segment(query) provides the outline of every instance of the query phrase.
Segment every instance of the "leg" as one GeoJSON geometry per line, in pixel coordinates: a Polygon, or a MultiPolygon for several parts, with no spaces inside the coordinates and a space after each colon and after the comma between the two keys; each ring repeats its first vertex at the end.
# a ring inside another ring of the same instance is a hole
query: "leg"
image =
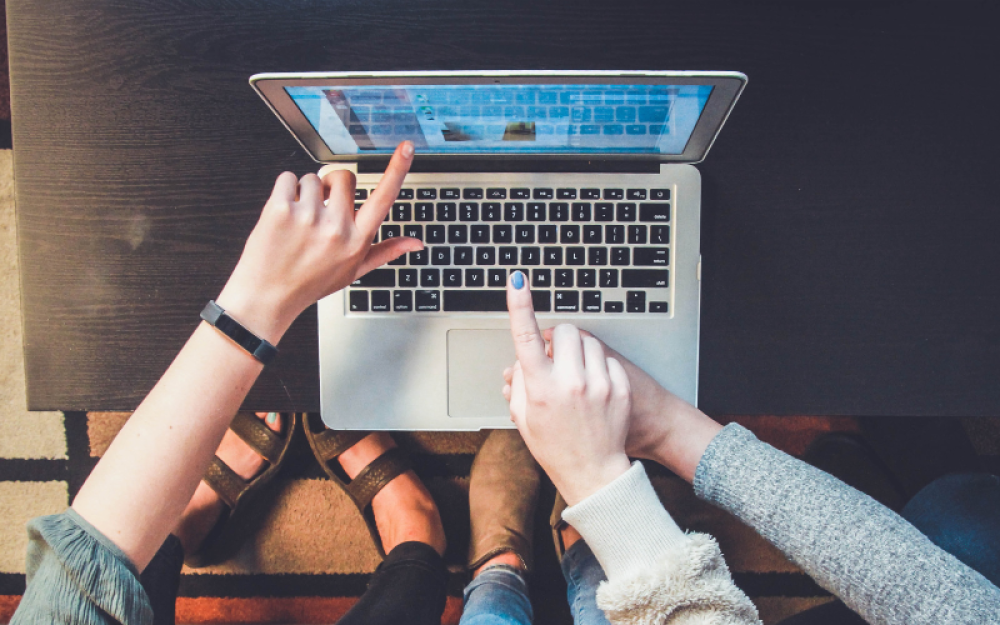
{"type": "Polygon", "coordinates": [[[578,532],[569,525],[561,530],[563,543],[566,549],[561,561],[561,566],[567,585],[567,598],[575,625],[610,625],[602,610],[597,607],[596,594],[600,583],[606,580],[604,571],[587,544],[583,541],[578,532]]]}
{"type": "Polygon", "coordinates": [[[934,543],[980,573],[995,585],[1000,585],[1000,477],[987,474],[953,474],[938,479],[922,489],[903,509],[902,516],[926,535],[934,543]]]}
{"type": "Polygon", "coordinates": [[[149,598],[153,613],[153,625],[175,625],[175,608],[180,576],[184,558],[184,552],[181,542],[175,535],[170,534],[153,558],[141,574],[140,581],[149,598]]]}
{"type": "Polygon", "coordinates": [[[533,613],[524,572],[518,565],[496,563],[492,561],[481,569],[471,583],[466,587],[464,595],[464,607],[460,625],[530,625],[533,621],[533,613]]]}

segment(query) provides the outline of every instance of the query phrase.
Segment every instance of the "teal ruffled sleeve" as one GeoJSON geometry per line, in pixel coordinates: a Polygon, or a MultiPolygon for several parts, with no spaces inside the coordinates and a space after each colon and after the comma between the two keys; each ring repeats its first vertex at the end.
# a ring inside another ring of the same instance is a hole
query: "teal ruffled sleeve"
{"type": "Polygon", "coordinates": [[[140,583],[138,572],[127,556],[114,544],[72,509],[60,514],[35,518],[28,524],[27,585],[23,598],[11,621],[11,625],[66,623],[89,625],[145,625],[153,623],[153,615],[149,600],[140,583]]]}

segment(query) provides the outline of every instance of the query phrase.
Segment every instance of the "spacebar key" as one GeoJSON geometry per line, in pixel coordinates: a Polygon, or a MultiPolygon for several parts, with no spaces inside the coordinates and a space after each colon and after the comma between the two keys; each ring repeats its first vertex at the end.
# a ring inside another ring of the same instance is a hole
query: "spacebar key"
{"type": "MultiPolygon", "coordinates": [[[[506,290],[486,291],[462,290],[444,290],[444,312],[507,312],[506,290]]],[[[532,291],[534,308],[536,312],[549,312],[551,308],[551,293],[547,291],[532,291]]]]}

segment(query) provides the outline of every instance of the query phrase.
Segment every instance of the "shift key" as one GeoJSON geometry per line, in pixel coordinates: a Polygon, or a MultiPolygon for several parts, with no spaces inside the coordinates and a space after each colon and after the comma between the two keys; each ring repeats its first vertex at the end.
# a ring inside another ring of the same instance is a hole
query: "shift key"
{"type": "Polygon", "coordinates": [[[375,269],[354,281],[351,286],[372,287],[392,287],[396,286],[395,281],[395,269],[375,269]]]}
{"type": "Polygon", "coordinates": [[[669,287],[669,270],[663,269],[622,269],[622,288],[665,288],[669,287]]]}

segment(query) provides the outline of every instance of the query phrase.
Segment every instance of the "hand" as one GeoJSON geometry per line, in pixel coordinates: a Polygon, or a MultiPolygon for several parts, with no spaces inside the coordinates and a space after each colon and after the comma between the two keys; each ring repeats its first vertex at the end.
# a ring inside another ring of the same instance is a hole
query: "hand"
{"type": "Polygon", "coordinates": [[[301,312],[319,299],[345,287],[358,277],[404,253],[423,249],[422,241],[406,237],[397,237],[372,245],[374,237],[396,197],[412,161],[414,150],[411,142],[405,141],[397,148],[378,186],[359,210],[354,210],[355,176],[343,170],[329,172],[322,180],[313,173],[298,179],[290,171],[280,175],[231,277],[217,300],[220,305],[253,332],[274,343],[301,312]]]}
{"type": "Polygon", "coordinates": [[[607,358],[599,341],[589,336],[582,336],[577,328],[566,324],[557,326],[552,334],[553,358],[549,358],[534,314],[531,295],[525,276],[513,273],[507,287],[507,301],[518,362],[504,374],[510,381],[503,393],[510,403],[511,416],[532,454],[546,472],[569,505],[575,505],[628,470],[630,465],[625,449],[630,403],[629,380],[621,364],[613,358],[607,358]]]}

